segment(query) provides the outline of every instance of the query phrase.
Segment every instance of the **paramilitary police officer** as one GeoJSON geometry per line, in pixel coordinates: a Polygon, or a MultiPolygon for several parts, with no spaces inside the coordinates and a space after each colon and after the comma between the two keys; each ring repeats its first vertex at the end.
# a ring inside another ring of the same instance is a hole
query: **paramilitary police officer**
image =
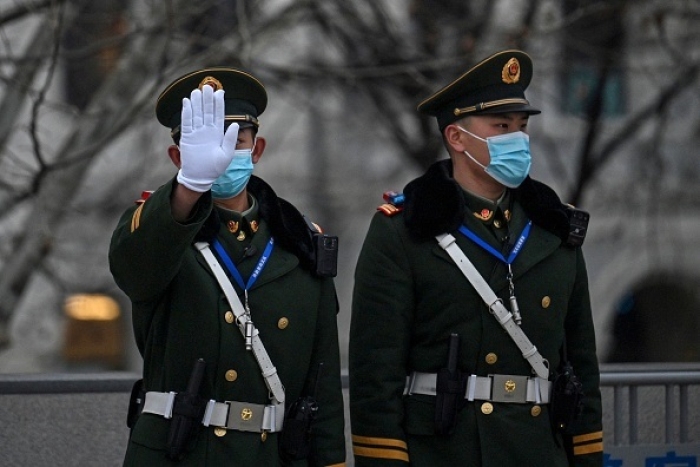
{"type": "Polygon", "coordinates": [[[436,117],[450,159],[436,162],[420,177],[410,182],[402,194],[388,193],[370,225],[356,268],[349,353],[351,427],[356,466],[412,465],[417,466],[601,466],[603,449],[599,373],[585,264],[581,248],[587,214],[563,205],[551,188],[528,177],[530,158],[527,124],[530,115],[541,113],[530,105],[523,94],[532,77],[531,57],[520,51],[508,50],[492,55],[419,104],[418,111],[436,117]],[[477,271],[469,274],[468,261],[477,271]]]}
{"type": "Polygon", "coordinates": [[[258,78],[237,69],[218,67],[196,71],[175,80],[158,97],[156,111],[159,122],[169,128],[176,144],[168,147],[168,154],[179,170],[178,175],[124,213],[112,237],[109,259],[114,279],[132,301],[135,339],[144,360],[142,389],[135,387],[130,419],[132,428],[124,465],[145,466],[171,465],[208,466],[345,465],[344,421],[336,317],[338,309],[334,284],[335,266],[332,255],[338,238],[323,235],[288,202],[278,197],[269,185],[251,174],[265,147],[265,140],[257,136],[258,118],[267,105],[267,93],[258,78]]]}

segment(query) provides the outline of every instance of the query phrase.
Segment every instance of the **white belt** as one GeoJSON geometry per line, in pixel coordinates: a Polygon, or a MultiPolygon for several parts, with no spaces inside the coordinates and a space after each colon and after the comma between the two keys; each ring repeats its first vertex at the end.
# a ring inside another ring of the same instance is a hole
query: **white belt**
{"type": "MultiPolygon", "coordinates": [[[[284,418],[284,403],[267,405],[233,401],[219,402],[211,400],[207,404],[203,418],[201,422],[204,426],[211,426],[248,432],[278,432],[282,430],[284,418]]],[[[176,393],[152,392],[146,392],[145,402],[142,412],[162,416],[167,419],[172,418],[172,411],[176,393]]]]}
{"type": "MultiPolygon", "coordinates": [[[[485,377],[470,375],[467,382],[467,386],[464,397],[469,401],[480,400],[496,402],[517,403],[527,403],[548,404],[550,399],[551,382],[542,378],[513,375],[490,375],[485,377]]],[[[436,395],[436,386],[437,374],[431,373],[414,372],[408,377],[404,394],[436,395]]]]}

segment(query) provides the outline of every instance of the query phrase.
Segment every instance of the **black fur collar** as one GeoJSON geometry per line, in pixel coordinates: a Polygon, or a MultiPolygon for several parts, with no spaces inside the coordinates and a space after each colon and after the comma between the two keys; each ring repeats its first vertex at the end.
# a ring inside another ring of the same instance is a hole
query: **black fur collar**
{"type": "MultiPolygon", "coordinates": [[[[299,258],[301,264],[305,269],[312,270],[314,262],[314,251],[310,231],[302,214],[289,202],[277,196],[273,189],[261,179],[253,175],[249,181],[247,189],[256,199],[259,205],[259,217],[267,222],[276,243],[299,258]]],[[[211,242],[219,232],[220,220],[215,209],[205,222],[197,237],[211,242]]]]}
{"type": "MultiPolygon", "coordinates": [[[[451,159],[435,162],[425,174],[411,181],[405,188],[404,220],[410,232],[420,239],[431,238],[438,234],[457,229],[463,221],[466,209],[461,188],[453,177],[451,159]]],[[[518,188],[511,191],[533,223],[551,232],[566,241],[569,231],[569,223],[567,214],[559,198],[553,190],[546,185],[528,177],[518,188]]]]}

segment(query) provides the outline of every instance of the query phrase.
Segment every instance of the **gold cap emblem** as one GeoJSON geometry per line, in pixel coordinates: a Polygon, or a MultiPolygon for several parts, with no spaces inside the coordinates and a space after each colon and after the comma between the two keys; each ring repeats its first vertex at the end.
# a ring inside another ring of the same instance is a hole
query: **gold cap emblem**
{"type": "Polygon", "coordinates": [[[507,84],[512,84],[517,83],[520,79],[520,64],[518,60],[513,57],[505,64],[502,70],[502,81],[507,84]]]}
{"type": "Polygon", "coordinates": [[[215,78],[211,76],[206,76],[200,83],[198,87],[201,91],[203,88],[203,86],[208,85],[214,89],[214,91],[221,90],[223,89],[223,86],[221,82],[215,78]]]}

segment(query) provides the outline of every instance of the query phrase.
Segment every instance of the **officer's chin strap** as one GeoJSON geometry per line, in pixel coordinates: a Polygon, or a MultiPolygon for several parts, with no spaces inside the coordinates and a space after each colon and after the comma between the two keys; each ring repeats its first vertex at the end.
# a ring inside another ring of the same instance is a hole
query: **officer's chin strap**
{"type": "Polygon", "coordinates": [[[442,234],[435,237],[439,244],[450,256],[487,305],[491,313],[506,331],[516,344],[522,353],[523,357],[528,361],[539,378],[547,380],[549,376],[549,371],[544,359],[519,326],[514,322],[513,315],[507,310],[502,301],[492,290],[475,267],[456,243],[455,238],[450,234],[442,234]]]}
{"type": "Polygon", "coordinates": [[[246,311],[227,276],[206,242],[197,242],[195,245],[206,261],[215,276],[231,307],[242,335],[251,345],[251,349],[258,363],[274,404],[279,406],[276,415],[283,418],[284,414],[285,391],[276,369],[272,363],[266,350],[260,338],[258,330],[253,325],[250,316],[246,311]]]}

